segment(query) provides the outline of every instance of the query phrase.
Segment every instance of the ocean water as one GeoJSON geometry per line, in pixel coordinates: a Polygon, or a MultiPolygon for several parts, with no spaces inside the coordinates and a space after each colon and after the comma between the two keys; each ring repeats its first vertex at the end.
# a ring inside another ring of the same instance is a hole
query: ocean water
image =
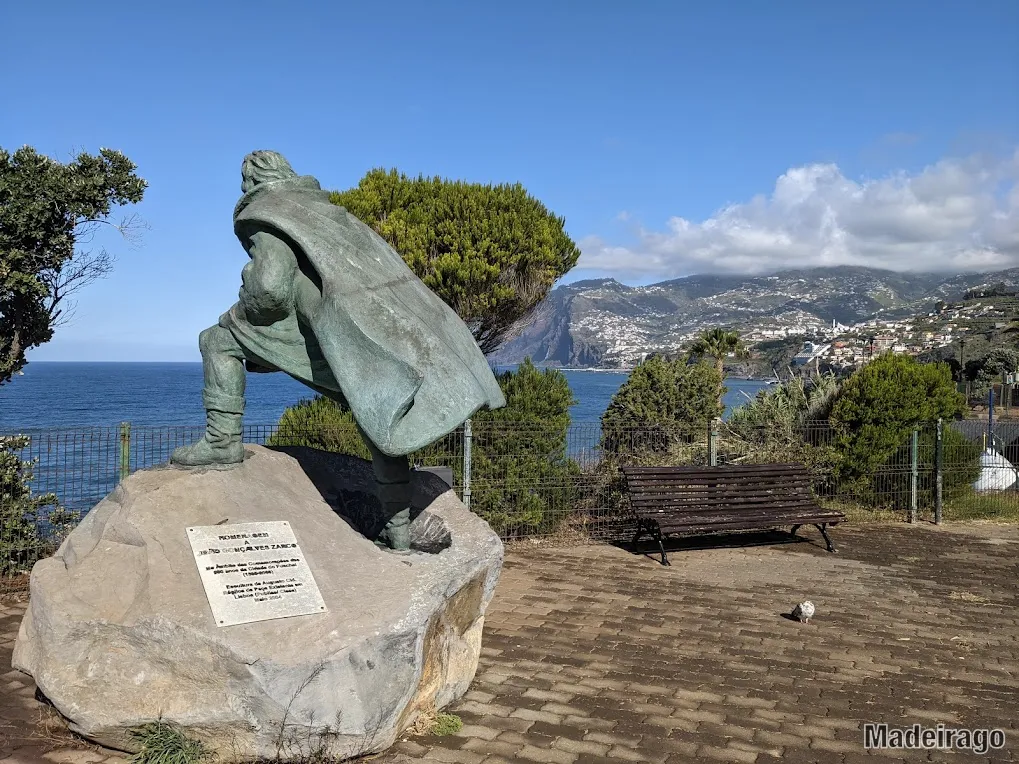
{"type": "MultiPolygon", "coordinates": [[[[136,427],[199,426],[205,424],[201,395],[203,380],[201,363],[85,363],[35,362],[27,364],[23,375],[0,387],[0,433],[54,429],[113,427],[124,421],[136,427]]],[[[282,373],[262,374],[248,373],[247,378],[245,423],[251,425],[275,425],[288,406],[314,395],[308,388],[282,373]]],[[[627,378],[626,372],[574,370],[564,372],[578,402],[571,410],[572,420],[579,423],[597,423],[613,395],[627,378]]],[[[743,380],[728,380],[725,401],[728,413],[764,387],[763,383],[743,380]]]]}
{"type": "MultiPolygon", "coordinates": [[[[85,513],[117,485],[123,457],[118,425],[128,421],[132,426],[127,457],[130,471],[166,463],[174,447],[200,438],[205,425],[201,396],[203,379],[201,363],[36,363],[27,366],[23,375],[0,387],[0,434],[31,434],[31,445],[21,457],[35,460],[33,490],[38,493],[54,492],[65,509],[85,513]]],[[[577,402],[571,411],[574,424],[568,443],[569,454],[582,462],[597,457],[600,418],[615,391],[628,378],[625,372],[565,371],[577,402]]],[[[282,373],[247,375],[245,425],[274,426],[287,407],[313,395],[311,390],[282,373]]],[[[729,408],[744,402],[764,385],[732,379],[726,398],[729,408]]]]}

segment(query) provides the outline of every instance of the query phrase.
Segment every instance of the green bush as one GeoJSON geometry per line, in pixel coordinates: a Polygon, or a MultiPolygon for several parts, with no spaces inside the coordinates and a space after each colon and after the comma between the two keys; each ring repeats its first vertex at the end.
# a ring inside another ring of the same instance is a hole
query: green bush
{"type": "Polygon", "coordinates": [[[371,455],[358,430],[353,416],[346,408],[330,398],[319,396],[312,399],[305,399],[286,409],[280,419],[276,433],[265,442],[269,446],[302,446],[369,459],[371,455]]]}
{"type": "MultiPolygon", "coordinates": [[[[515,371],[507,371],[496,375],[508,405],[495,411],[481,410],[472,417],[472,490],[471,509],[489,522],[493,529],[505,536],[548,533],[573,509],[580,469],[567,455],[567,438],[570,421],[569,408],[575,401],[564,374],[555,370],[539,371],[528,359],[515,371]]],[[[284,412],[277,432],[266,445],[301,445],[370,459],[351,414],[330,399],[318,398],[300,403],[284,412]]],[[[425,465],[446,464],[452,468],[457,485],[463,485],[461,453],[451,453],[447,441],[440,441],[410,455],[411,462],[425,465]]]]}
{"type": "Polygon", "coordinates": [[[911,485],[911,442],[913,429],[919,428],[922,434],[918,458],[921,478],[917,486],[928,492],[933,490],[933,468],[935,432],[932,423],[939,419],[945,420],[944,441],[946,460],[944,483],[946,494],[963,489],[979,475],[979,450],[947,424],[963,413],[965,401],[953,382],[950,368],[945,364],[922,364],[911,357],[889,353],[881,356],[855,373],[844,383],[834,399],[830,419],[835,435],[834,445],[838,453],[834,471],[841,491],[852,491],[860,501],[868,504],[901,506],[909,500],[911,485]]]}
{"type": "Polygon", "coordinates": [[[51,553],[59,540],[59,534],[66,519],[60,511],[55,494],[33,495],[30,486],[33,476],[34,462],[22,460],[18,453],[30,444],[28,436],[0,436],[0,576],[9,576],[28,571],[37,560],[51,553]],[[45,533],[40,530],[40,523],[45,520],[51,524],[51,532],[45,533]],[[47,506],[55,508],[47,515],[44,511],[47,506]]]}
{"type": "Polygon", "coordinates": [[[706,437],[711,420],[721,416],[724,408],[720,400],[723,389],[721,372],[712,364],[703,360],[692,364],[685,359],[669,360],[654,355],[635,368],[613,397],[601,419],[602,449],[609,454],[644,452],[667,452],[675,445],[706,437]]]}
{"type": "Polygon", "coordinates": [[[824,374],[811,381],[798,376],[784,383],[761,390],[755,397],[733,411],[727,423],[727,430],[751,442],[770,443],[777,441],[788,442],[803,440],[803,430],[816,421],[826,419],[839,385],[834,375],[824,374]]]}

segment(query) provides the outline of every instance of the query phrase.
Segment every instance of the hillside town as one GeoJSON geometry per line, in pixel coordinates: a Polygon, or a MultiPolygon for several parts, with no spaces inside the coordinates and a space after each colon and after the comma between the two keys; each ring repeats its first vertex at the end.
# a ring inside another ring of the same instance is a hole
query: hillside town
{"type": "Polygon", "coordinates": [[[955,304],[940,303],[926,315],[897,318],[874,318],[847,326],[834,322],[828,327],[792,325],[778,329],[750,330],[744,333],[744,340],[751,345],[788,338],[807,337],[792,360],[792,366],[798,367],[823,365],[836,371],[850,371],[872,358],[885,352],[917,356],[956,344],[963,353],[968,333],[993,333],[1005,330],[1019,318],[1019,305],[1014,292],[991,297],[967,299],[955,304]]]}

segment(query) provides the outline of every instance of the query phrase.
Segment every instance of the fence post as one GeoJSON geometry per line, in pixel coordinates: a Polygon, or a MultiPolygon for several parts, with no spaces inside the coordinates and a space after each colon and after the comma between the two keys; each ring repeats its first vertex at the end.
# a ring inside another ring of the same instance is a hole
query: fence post
{"type": "Polygon", "coordinates": [[[935,500],[934,504],[935,524],[942,524],[943,502],[943,481],[944,451],[943,420],[939,418],[937,422],[935,458],[935,500]]]}
{"type": "Polygon", "coordinates": [[[913,523],[916,519],[918,508],[918,483],[919,461],[918,455],[919,447],[919,429],[915,427],[912,433],[911,450],[911,484],[910,507],[908,515],[908,522],[913,523]]]}
{"type": "Polygon", "coordinates": [[[120,427],[119,450],[119,481],[125,480],[128,476],[130,472],[130,456],[131,434],[131,427],[130,422],[121,422],[120,427]]]}
{"type": "Polygon", "coordinates": [[[709,431],[709,466],[714,467],[718,465],[717,452],[718,426],[720,420],[716,419],[712,419],[709,431]]]}
{"type": "Polygon", "coordinates": [[[472,449],[472,426],[471,419],[469,418],[464,421],[464,441],[463,464],[463,482],[462,501],[465,507],[470,511],[471,497],[471,471],[472,449]]]}

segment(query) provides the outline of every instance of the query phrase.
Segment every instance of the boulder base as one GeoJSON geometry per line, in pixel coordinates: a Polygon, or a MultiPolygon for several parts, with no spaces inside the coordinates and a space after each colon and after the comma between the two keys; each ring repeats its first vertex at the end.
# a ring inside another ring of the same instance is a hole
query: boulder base
{"type": "Polygon", "coordinates": [[[159,718],[180,725],[227,761],[277,758],[296,761],[317,753],[343,758],[383,750],[423,712],[435,711],[462,696],[473,679],[479,656],[484,615],[500,573],[504,548],[486,522],[469,512],[439,478],[427,472],[413,472],[414,505],[419,511],[412,525],[413,551],[400,553],[376,547],[359,529],[370,512],[374,484],[370,462],[309,449],[248,446],[245,463],[228,470],[149,469],[131,475],[84,518],[53,557],[38,562],[31,575],[31,600],[14,649],[14,667],[27,673],[75,731],[103,745],[127,751],[138,750],[129,730],[159,718]],[[218,627],[213,618],[186,533],[187,526],[280,521],[289,521],[328,608],[326,613],[218,627]]]}

